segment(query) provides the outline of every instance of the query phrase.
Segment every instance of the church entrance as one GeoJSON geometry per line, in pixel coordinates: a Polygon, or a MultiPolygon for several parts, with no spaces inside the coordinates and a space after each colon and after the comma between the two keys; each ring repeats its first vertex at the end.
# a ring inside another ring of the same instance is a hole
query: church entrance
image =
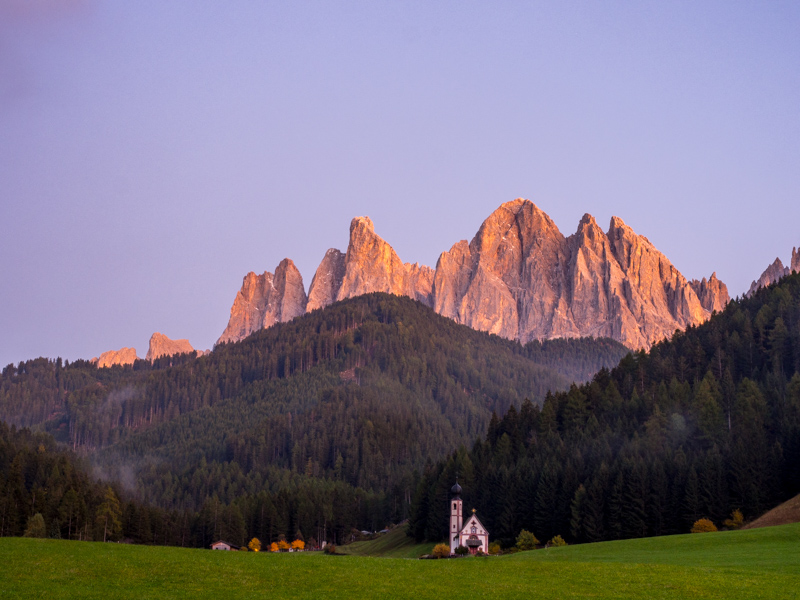
{"type": "Polygon", "coordinates": [[[473,534],[466,540],[466,545],[471,555],[475,555],[481,546],[481,542],[475,534],[473,534]]]}

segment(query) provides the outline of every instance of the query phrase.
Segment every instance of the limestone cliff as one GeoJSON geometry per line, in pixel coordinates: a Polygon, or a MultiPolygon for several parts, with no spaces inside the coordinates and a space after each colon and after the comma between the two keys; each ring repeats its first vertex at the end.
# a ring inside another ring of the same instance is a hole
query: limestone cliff
{"type": "Polygon", "coordinates": [[[90,361],[97,364],[98,368],[110,367],[116,365],[124,365],[133,364],[138,357],[134,348],[123,347],[120,350],[103,352],[98,358],[94,358],[90,361]]]}
{"type": "Polygon", "coordinates": [[[378,291],[411,297],[427,305],[432,306],[432,292],[434,273],[430,267],[402,262],[392,247],[374,232],[374,225],[369,217],[356,217],[351,221],[349,246],[345,255],[337,249],[328,250],[316,272],[310,288],[307,310],[322,308],[334,302],[364,294],[378,291]]]}
{"type": "Polygon", "coordinates": [[[337,249],[332,248],[327,251],[314,276],[309,289],[307,309],[309,311],[323,307],[335,302],[345,274],[345,261],[346,255],[337,249]]]}
{"type": "Polygon", "coordinates": [[[300,314],[347,298],[378,291],[408,296],[432,307],[438,313],[471,327],[523,342],[558,337],[609,336],[632,348],[646,348],[677,330],[704,322],[714,310],[722,310],[729,300],[726,286],[714,274],[707,280],[689,282],[645,237],[638,235],[616,216],[605,233],[590,214],[583,217],[575,233],[566,238],[548,216],[529,200],[519,199],[503,204],[486,219],[471,242],[462,240],[440,255],[436,269],[402,262],[392,247],[376,234],[369,216],[352,219],[347,253],[328,249],[312,281],[307,302],[302,301],[302,280],[289,260],[293,273],[294,301],[286,314],[274,311],[275,298],[286,298],[286,284],[281,288],[270,275],[248,274],[231,311],[231,321],[219,341],[235,341],[258,329],[300,314]]]}
{"type": "Polygon", "coordinates": [[[351,221],[349,243],[344,263],[345,267],[344,275],[336,297],[337,301],[376,291],[412,297],[429,306],[431,302],[430,294],[432,286],[433,274],[429,267],[421,267],[416,264],[404,264],[390,245],[374,232],[374,225],[369,217],[356,217],[351,221]]]}
{"type": "Polygon", "coordinates": [[[719,280],[715,271],[707,281],[705,277],[700,281],[695,279],[690,281],[690,284],[695,291],[704,309],[709,312],[721,312],[730,301],[730,297],[726,285],[719,280]]]}
{"type": "MultiPolygon", "coordinates": [[[[550,218],[530,201],[519,199],[500,206],[483,224],[470,244],[461,242],[439,257],[434,286],[434,307],[439,312],[471,327],[522,341],[560,337],[609,336],[632,348],[645,347],[691,324],[697,324],[708,318],[710,311],[703,306],[692,286],[646,238],[637,235],[617,217],[612,218],[608,233],[604,233],[589,214],[584,216],[575,234],[565,238],[550,218]]],[[[721,303],[721,287],[717,286],[707,292],[707,303],[721,303]]]]}
{"type": "MultiPolygon", "coordinates": [[[[190,353],[195,351],[187,339],[172,340],[165,335],[155,331],[151,337],[149,343],[149,348],[145,359],[151,362],[163,356],[172,356],[177,354],[190,353]]],[[[203,354],[198,351],[198,356],[203,354]]]]}
{"type": "Polygon", "coordinates": [[[284,322],[305,313],[308,300],[301,275],[292,261],[285,258],[277,267],[274,274],[267,272],[260,275],[250,272],[244,277],[243,284],[234,301],[228,325],[217,343],[238,341],[260,329],[268,327],[278,322],[284,322]]]}

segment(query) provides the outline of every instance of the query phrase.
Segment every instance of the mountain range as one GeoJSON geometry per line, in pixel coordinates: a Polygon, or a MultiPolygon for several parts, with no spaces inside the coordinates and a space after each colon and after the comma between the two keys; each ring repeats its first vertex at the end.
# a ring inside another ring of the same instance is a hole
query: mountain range
{"type": "Polygon", "coordinates": [[[347,252],[329,248],[317,269],[306,295],[302,276],[290,258],[282,260],[273,273],[247,274],[232,306],[229,322],[218,343],[239,341],[258,330],[345,299],[372,292],[383,292],[410,297],[463,325],[523,342],[564,337],[609,337],[632,349],[647,348],[677,331],[706,321],[713,311],[721,311],[730,299],[727,288],[713,273],[709,279],[688,281],[646,237],[638,235],[618,217],[612,217],[607,233],[602,230],[591,215],[584,215],[575,233],[564,237],[550,217],[529,200],[517,199],[499,206],[483,223],[470,243],[463,239],[441,254],[435,268],[403,262],[391,246],[376,233],[370,217],[353,218],[347,252]]]}

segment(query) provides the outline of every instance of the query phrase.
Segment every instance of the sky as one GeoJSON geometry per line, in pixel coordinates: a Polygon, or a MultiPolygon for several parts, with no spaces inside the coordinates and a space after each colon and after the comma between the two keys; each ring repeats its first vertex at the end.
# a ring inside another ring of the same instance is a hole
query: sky
{"type": "Polygon", "coordinates": [[[479,2],[360,2],[0,0],[0,366],[37,357],[90,358],[108,350],[133,346],[142,358],[154,331],[210,349],[223,330],[245,273],[272,271],[285,256],[295,260],[307,288],[327,248],[346,249],[350,219],[366,214],[403,260],[435,266],[439,254],[459,240],[472,238],[483,220],[504,201],[527,197],[552,217],[565,236],[574,232],[583,213],[592,213],[605,230],[613,214],[646,237],[689,279],[717,274],[736,297],[778,256],[786,263],[800,239],[800,5],[795,1],[479,2]]]}

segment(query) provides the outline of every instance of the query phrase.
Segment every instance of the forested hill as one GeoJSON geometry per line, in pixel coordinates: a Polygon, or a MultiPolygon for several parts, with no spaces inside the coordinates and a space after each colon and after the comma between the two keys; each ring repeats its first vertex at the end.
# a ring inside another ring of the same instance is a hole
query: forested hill
{"type": "Polygon", "coordinates": [[[443,540],[446,536],[447,492],[458,472],[466,503],[477,508],[492,536],[510,544],[521,529],[530,530],[543,542],[558,534],[575,542],[687,532],[695,520],[707,516],[719,526],[736,508],[749,520],[800,491],[800,274],[795,274],[749,298],[732,302],[708,322],[654,346],[648,353],[629,354],[616,368],[599,372],[590,383],[548,396],[542,408],[525,402],[519,411],[511,408],[501,420],[495,418],[469,452],[463,447],[449,458],[427,469],[415,494],[409,532],[419,539],[443,540]]]}
{"type": "Polygon", "coordinates": [[[198,508],[215,496],[227,505],[266,490],[277,491],[300,476],[376,491],[393,508],[372,520],[402,517],[407,508],[413,469],[484,432],[493,410],[502,412],[527,398],[541,403],[548,390],[566,389],[572,380],[584,380],[602,366],[614,364],[628,351],[615,341],[591,339],[520,344],[463,327],[410,299],[375,293],[346,301],[256,333],[240,343],[221,345],[210,355],[196,359],[186,356],[101,370],[83,360],[69,365],[43,359],[7,366],[0,380],[0,416],[11,423],[43,429],[79,452],[87,453],[111,475],[121,477],[148,499],[168,508],[198,508]]]}

